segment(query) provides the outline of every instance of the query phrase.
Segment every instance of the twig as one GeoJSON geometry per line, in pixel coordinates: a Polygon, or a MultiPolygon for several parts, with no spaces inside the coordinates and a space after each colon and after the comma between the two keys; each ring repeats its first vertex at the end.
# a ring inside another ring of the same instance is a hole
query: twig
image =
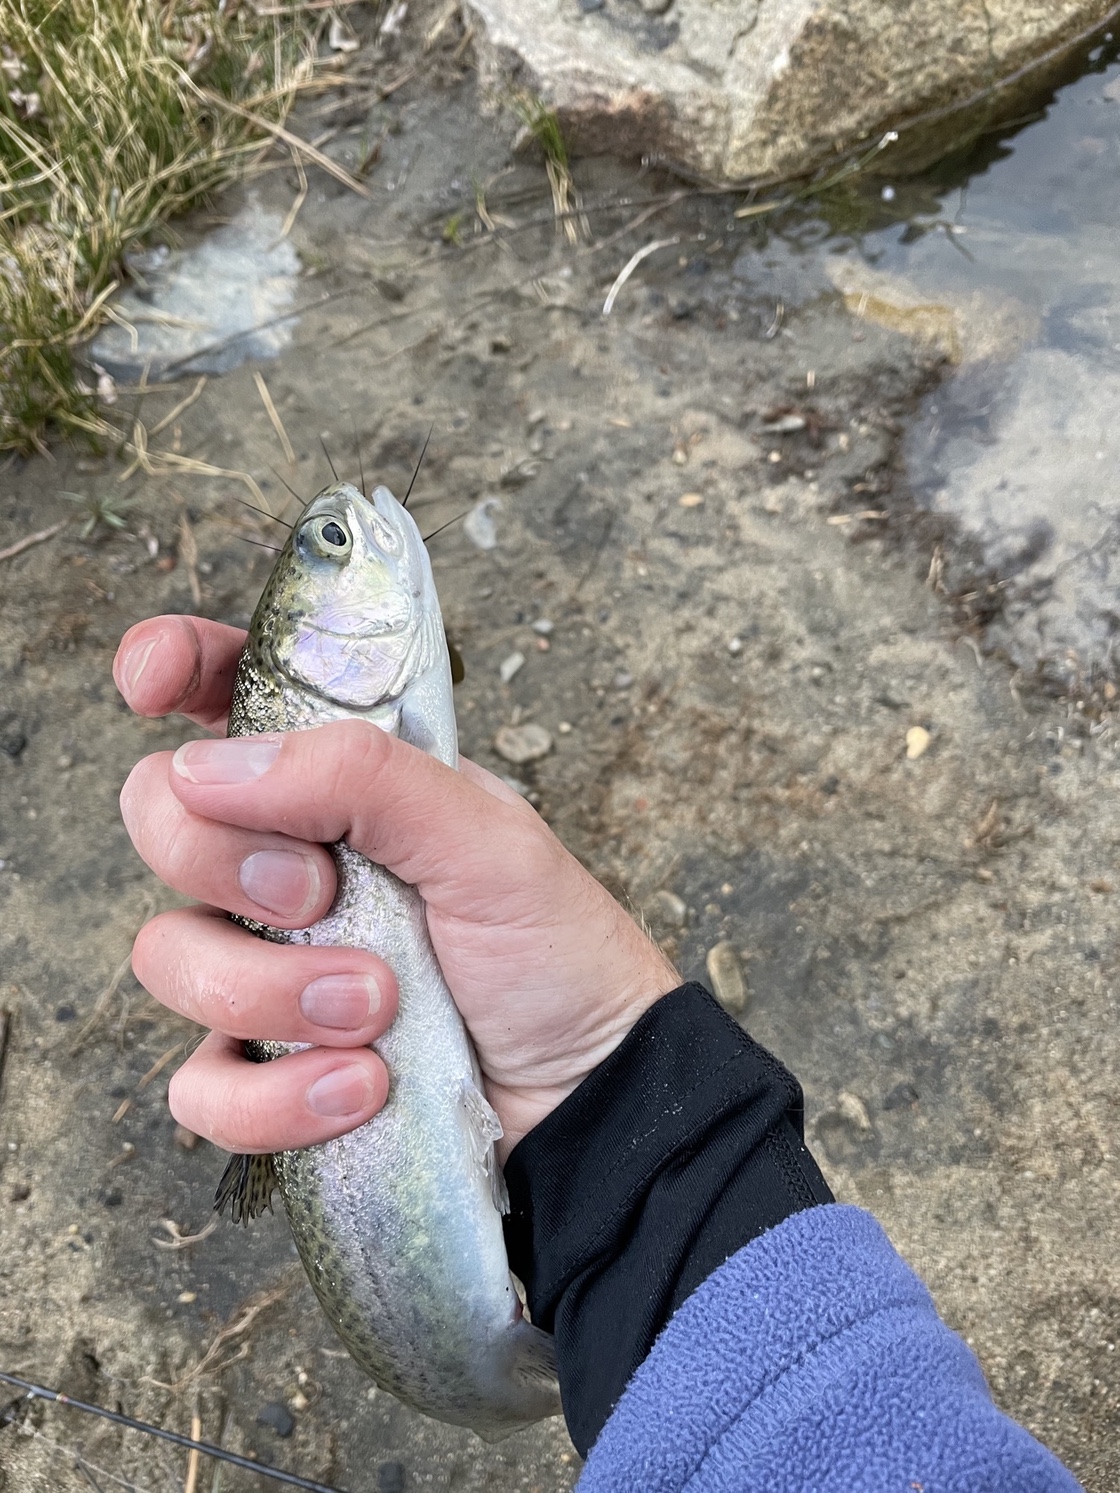
{"type": "Polygon", "coordinates": [[[261,399],[267,414],[280,441],[287,463],[293,466],[296,462],[296,455],[280,416],[272,399],[263,375],[258,370],[253,376],[261,399]]]}
{"type": "Polygon", "coordinates": [[[175,1221],[171,1219],[161,1219],[161,1225],[171,1237],[167,1240],[152,1239],[154,1246],[164,1250],[175,1251],[187,1248],[203,1241],[214,1233],[219,1221],[215,1215],[197,1234],[184,1235],[175,1221]]]}
{"type": "MultiPolygon", "coordinates": [[[[186,570],[193,605],[196,611],[201,610],[202,600],[201,584],[198,571],[198,549],[196,539],[184,506],[180,511],[179,530],[179,552],[186,570]]],[[[146,1076],[141,1082],[140,1088],[149,1080],[146,1076]]]]}
{"type": "Polygon", "coordinates": [[[199,87],[194,81],[188,79],[190,87],[208,102],[215,106],[244,118],[254,125],[282,141],[292,149],[302,152],[311,160],[357,194],[367,199],[372,197],[371,191],[348,171],[309,143],[285,128],[266,119],[262,116],[207,89],[199,87]]]}
{"type": "Polygon", "coordinates": [[[644,259],[661,248],[674,245],[680,242],[679,235],[670,238],[653,241],[636,252],[622,269],[608,292],[602,311],[603,316],[610,315],[617,296],[621,289],[637,267],[644,259]]]}
{"type": "Polygon", "coordinates": [[[70,519],[65,519],[49,527],[26,536],[20,540],[0,551],[0,562],[12,558],[40,543],[45,542],[59,534],[69,523],[70,519]]]}
{"type": "MultiPolygon", "coordinates": [[[[211,1342],[194,1368],[171,1385],[152,1380],[147,1381],[158,1388],[177,1393],[204,1373],[213,1372],[220,1373],[233,1363],[248,1355],[248,1343],[242,1343],[236,1354],[218,1363],[224,1346],[245,1335],[259,1315],[287,1295],[290,1289],[285,1285],[265,1293],[247,1305],[239,1317],[222,1328],[211,1342]]],[[[211,1221],[211,1226],[217,1222],[216,1218],[211,1221]]]]}
{"type": "Polygon", "coordinates": [[[138,1092],[144,1090],[148,1085],[182,1049],[183,1045],[180,1041],[168,1049],[162,1054],[138,1082],[137,1087],[138,1092]]]}
{"type": "Polygon", "coordinates": [[[198,380],[193,391],[182,399],[164,416],[157,423],[148,433],[149,439],[159,434],[170,425],[188,408],[199,398],[208,380],[207,375],[201,375],[198,380]]]}
{"type": "Polygon", "coordinates": [[[189,1450],[197,1449],[201,1454],[224,1461],[265,1478],[299,1488],[309,1493],[344,1493],[344,1491],[298,1475],[265,1465],[206,1442],[77,1399],[52,1389],[0,1371],[0,1381],[24,1390],[31,1396],[88,1413],[126,1428],[140,1431],[189,1450]]]}
{"type": "MultiPolygon", "coordinates": [[[[196,1493],[196,1489],[200,1462],[200,1449],[196,1446],[191,1449],[189,1454],[186,1478],[184,1486],[184,1493],[196,1493]]],[[[192,1415],[191,1434],[192,1441],[200,1441],[202,1425],[196,1397],[196,1405],[192,1415]]]]}
{"type": "Polygon", "coordinates": [[[70,1048],[70,1056],[75,1055],[80,1049],[85,1039],[102,1017],[125,977],[131,971],[131,951],[122,961],[109,982],[99,995],[89,1016],[74,1038],[70,1048]]]}
{"type": "Polygon", "coordinates": [[[2,1096],[2,1088],[5,1066],[9,1047],[13,1018],[12,1011],[6,1010],[0,1010],[0,1096],[2,1096]]]}

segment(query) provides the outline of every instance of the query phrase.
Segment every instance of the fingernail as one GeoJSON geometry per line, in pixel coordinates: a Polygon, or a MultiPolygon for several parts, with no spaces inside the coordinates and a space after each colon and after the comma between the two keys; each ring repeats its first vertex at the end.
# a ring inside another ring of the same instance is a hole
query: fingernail
{"type": "Polygon", "coordinates": [[[179,747],[172,760],[172,768],[191,783],[210,785],[232,785],[252,781],[266,772],[276,759],[282,744],[278,739],[260,736],[249,736],[240,738],[191,741],[179,747]]]}
{"type": "Polygon", "coordinates": [[[318,1079],[307,1089],[306,1100],[309,1109],[317,1115],[335,1118],[348,1116],[368,1109],[374,1098],[372,1078],[362,1064],[351,1063],[328,1072],[318,1079]]]}
{"type": "Polygon", "coordinates": [[[379,987],[373,979],[355,974],[342,974],[318,978],[305,987],[299,998],[298,1005],[304,1018],[315,1025],[336,1029],[357,1029],[365,1025],[380,1009],[381,997],[379,987]]]}
{"type": "Polygon", "coordinates": [[[158,642],[158,638],[154,638],[141,645],[132,647],[124,656],[121,662],[121,680],[124,687],[122,693],[127,697],[133,696],[143,673],[158,642]]]}
{"type": "Polygon", "coordinates": [[[262,909],[293,919],[312,906],[317,898],[320,886],[319,868],[312,858],[296,851],[265,850],[251,854],[241,864],[238,871],[238,880],[243,892],[262,909]]]}

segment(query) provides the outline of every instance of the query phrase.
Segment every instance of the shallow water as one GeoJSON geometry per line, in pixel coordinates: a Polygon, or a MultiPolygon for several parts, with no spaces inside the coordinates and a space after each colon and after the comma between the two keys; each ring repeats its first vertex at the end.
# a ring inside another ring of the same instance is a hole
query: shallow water
{"type": "Polygon", "coordinates": [[[939,341],[959,370],[925,401],[907,440],[909,475],[919,502],[958,518],[1007,585],[1008,605],[994,632],[1019,666],[1031,670],[1040,664],[1068,679],[1112,671],[1120,616],[1120,66],[1114,38],[1083,57],[1088,72],[1059,91],[1041,117],[1012,134],[991,137],[963,159],[945,164],[921,182],[875,185],[884,209],[903,220],[875,227],[830,265],[832,279],[848,292],[849,305],[876,320],[908,316],[914,335],[939,341]]]}
{"type": "Polygon", "coordinates": [[[281,214],[264,210],[252,197],[236,216],[189,248],[172,250],[162,246],[133,257],[130,266],[135,283],[115,301],[116,320],[108,323],[96,337],[90,349],[92,360],[117,378],[135,380],[146,375],[152,381],[191,374],[223,374],[250,359],[271,359],[290,343],[295,317],[283,317],[293,301],[301,265],[295,249],[285,234],[281,214]]]}

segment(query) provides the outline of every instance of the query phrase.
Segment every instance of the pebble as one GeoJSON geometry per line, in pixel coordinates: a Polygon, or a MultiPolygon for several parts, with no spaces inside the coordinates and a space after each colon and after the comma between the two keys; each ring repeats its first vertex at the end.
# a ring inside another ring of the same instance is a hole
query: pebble
{"type": "Polygon", "coordinates": [[[617,690],[624,690],[628,689],[633,685],[634,677],[630,672],[623,670],[616,673],[613,680],[613,687],[617,690]]]}
{"type": "Polygon", "coordinates": [[[509,684],[523,666],[525,662],[525,655],[519,651],[515,651],[506,657],[499,666],[499,673],[502,683],[509,684]]]}
{"type": "Polygon", "coordinates": [[[653,925],[664,924],[679,928],[685,926],[687,919],[687,906],[683,899],[671,890],[661,889],[654,893],[643,902],[642,911],[647,920],[653,925]]]}
{"type": "Polygon", "coordinates": [[[761,428],[764,432],[779,434],[790,434],[800,432],[806,428],[807,422],[804,417],[793,413],[789,413],[774,420],[762,424],[761,428]]]}
{"type": "Polygon", "coordinates": [[[704,501],[704,495],[698,492],[689,492],[682,495],[678,500],[679,507],[687,508],[693,508],[702,505],[704,501]]]}
{"type": "Polygon", "coordinates": [[[193,1151],[199,1143],[199,1136],[181,1124],[176,1124],[173,1135],[174,1144],[187,1151],[193,1151]]]}
{"type": "Polygon", "coordinates": [[[262,1407],[256,1418],[257,1423],[270,1428],[282,1439],[290,1438],[295,1428],[295,1419],[287,1407],[282,1402],[269,1402],[262,1407]]]}
{"type": "Polygon", "coordinates": [[[912,726],[906,733],[906,759],[915,760],[921,757],[929,747],[932,738],[930,732],[921,726],[912,726]]]}
{"type": "Polygon", "coordinates": [[[18,758],[24,750],[27,744],[27,737],[26,732],[20,721],[13,716],[9,715],[0,719],[0,750],[14,760],[18,758]]]}
{"type": "Polygon", "coordinates": [[[901,1082],[891,1089],[883,1101],[883,1108],[888,1111],[906,1108],[913,1109],[919,1102],[919,1093],[911,1083],[901,1082]]]}
{"type": "Polygon", "coordinates": [[[863,1133],[869,1133],[872,1129],[871,1121],[864,1101],[857,1095],[849,1091],[841,1091],[838,1097],[837,1108],[840,1115],[851,1124],[854,1128],[863,1133]]]}
{"type": "Polygon", "coordinates": [[[379,1467],[377,1477],[377,1493],[404,1493],[406,1485],[406,1469],[402,1463],[394,1461],[382,1463],[379,1467]]]}
{"type": "Polygon", "coordinates": [[[531,627],[534,632],[541,636],[548,637],[554,630],[554,623],[549,619],[545,617],[541,617],[532,622],[531,627]]]}
{"type": "Polygon", "coordinates": [[[734,655],[739,655],[742,651],[744,646],[741,638],[737,636],[733,636],[729,641],[727,646],[730,653],[734,655]]]}
{"type": "Polygon", "coordinates": [[[574,728],[571,723],[565,720],[558,723],[558,732],[563,735],[570,734],[574,728]]]}
{"type": "Polygon", "coordinates": [[[745,1012],[749,997],[749,991],[739,955],[730,942],[722,941],[709,950],[706,957],[706,968],[713,992],[729,1014],[738,1017],[745,1012]]]}
{"type": "Polygon", "coordinates": [[[498,732],[495,739],[495,748],[503,759],[515,765],[520,765],[540,759],[547,755],[553,744],[551,734],[542,726],[532,721],[518,726],[504,726],[498,732]]]}
{"type": "Polygon", "coordinates": [[[490,513],[501,507],[501,499],[494,497],[486,497],[476,504],[468,514],[463,524],[463,530],[478,550],[486,551],[494,549],[498,542],[496,527],[490,513]]]}
{"type": "Polygon", "coordinates": [[[197,1292],[186,1290],[178,1294],[177,1301],[180,1304],[193,1304],[197,1299],[197,1292]]]}

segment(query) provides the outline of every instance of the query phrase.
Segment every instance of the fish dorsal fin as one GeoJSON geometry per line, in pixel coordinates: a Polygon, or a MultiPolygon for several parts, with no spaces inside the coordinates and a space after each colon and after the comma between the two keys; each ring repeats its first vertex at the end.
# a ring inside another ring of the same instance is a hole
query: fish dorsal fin
{"type": "Polygon", "coordinates": [[[232,1154],[215,1193],[214,1209],[220,1216],[228,1207],[232,1221],[247,1226],[250,1220],[260,1216],[265,1210],[272,1211],[272,1194],[278,1184],[273,1155],[269,1154],[244,1155],[232,1154]]]}
{"type": "Polygon", "coordinates": [[[489,1181],[494,1206],[503,1216],[509,1212],[509,1199],[504,1178],[495,1153],[495,1143],[504,1133],[498,1116],[474,1082],[468,1079],[463,1082],[461,1096],[468,1123],[468,1133],[473,1161],[485,1171],[489,1181]]]}

